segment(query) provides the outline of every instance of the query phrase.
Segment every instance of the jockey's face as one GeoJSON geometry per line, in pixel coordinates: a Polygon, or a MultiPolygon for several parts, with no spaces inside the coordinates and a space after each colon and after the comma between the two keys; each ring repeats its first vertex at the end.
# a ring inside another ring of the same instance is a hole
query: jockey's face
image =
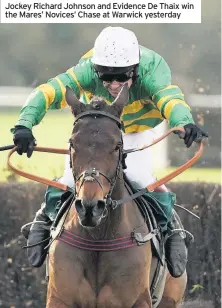
{"type": "Polygon", "coordinates": [[[113,97],[116,97],[124,84],[128,84],[128,88],[130,88],[132,84],[132,78],[129,79],[129,80],[125,82],[121,82],[114,80],[110,82],[106,81],[103,81],[103,84],[104,86],[113,97]]]}

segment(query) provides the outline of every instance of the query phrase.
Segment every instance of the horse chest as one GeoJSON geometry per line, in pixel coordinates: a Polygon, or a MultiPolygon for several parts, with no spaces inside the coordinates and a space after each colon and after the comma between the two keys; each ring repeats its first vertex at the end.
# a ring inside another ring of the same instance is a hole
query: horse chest
{"type": "MultiPolygon", "coordinates": [[[[66,246],[66,252],[65,254],[63,245],[58,245],[57,249],[60,253],[59,259],[52,258],[56,265],[52,263],[54,271],[53,276],[56,293],[59,289],[59,298],[65,298],[70,303],[76,303],[82,307],[93,308],[130,308],[134,305],[135,301],[146,288],[147,290],[149,283],[148,279],[149,273],[150,261],[148,256],[150,255],[149,250],[150,244],[142,246],[113,252],[96,253],[98,252],[88,252],[71,247],[73,257],[71,260],[66,246]],[[60,284],[61,280],[63,283],[62,288],[60,284]],[[61,252],[64,256],[61,258],[61,252]]],[[[54,250],[54,256],[56,255],[54,250]]]]}
{"type": "MultiPolygon", "coordinates": [[[[103,253],[98,257],[98,261],[97,266],[94,267],[94,274],[96,274],[96,281],[94,281],[95,291],[99,295],[98,297],[104,296],[104,290],[109,290],[110,287],[114,294],[118,294],[118,298],[124,298],[125,301],[131,298],[135,298],[136,294],[140,293],[140,290],[146,288],[149,284],[148,277],[149,273],[148,269],[150,265],[150,260],[149,245],[145,245],[142,247],[134,247],[130,249],[122,250],[117,252],[103,253]],[[127,290],[132,290],[130,295],[127,290]]],[[[107,299],[112,296],[107,295],[107,299]]]]}

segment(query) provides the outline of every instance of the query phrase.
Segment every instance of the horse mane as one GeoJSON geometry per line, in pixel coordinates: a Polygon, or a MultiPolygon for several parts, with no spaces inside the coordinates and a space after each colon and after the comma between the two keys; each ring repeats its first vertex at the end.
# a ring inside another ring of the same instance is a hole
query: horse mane
{"type": "Polygon", "coordinates": [[[97,96],[93,96],[91,100],[89,105],[91,106],[90,110],[101,110],[106,111],[110,108],[107,106],[109,106],[106,102],[103,97],[97,96]]]}
{"type": "Polygon", "coordinates": [[[93,96],[90,102],[91,103],[87,105],[87,111],[94,110],[103,111],[107,113],[109,113],[119,118],[120,116],[119,111],[119,107],[114,104],[110,104],[105,101],[104,97],[98,96],[93,96]]]}

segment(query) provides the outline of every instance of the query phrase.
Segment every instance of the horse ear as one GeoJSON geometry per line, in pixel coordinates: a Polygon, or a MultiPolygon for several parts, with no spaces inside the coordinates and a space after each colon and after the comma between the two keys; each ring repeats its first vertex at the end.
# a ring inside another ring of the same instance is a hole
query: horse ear
{"type": "Polygon", "coordinates": [[[124,106],[126,105],[129,99],[129,90],[127,82],[126,84],[124,84],[118,95],[111,106],[111,109],[115,109],[113,110],[117,111],[119,117],[121,116],[124,106]]]}
{"type": "Polygon", "coordinates": [[[65,96],[67,104],[71,107],[72,112],[75,117],[84,110],[85,105],[79,101],[75,95],[70,87],[66,86],[66,91],[65,96]]]}

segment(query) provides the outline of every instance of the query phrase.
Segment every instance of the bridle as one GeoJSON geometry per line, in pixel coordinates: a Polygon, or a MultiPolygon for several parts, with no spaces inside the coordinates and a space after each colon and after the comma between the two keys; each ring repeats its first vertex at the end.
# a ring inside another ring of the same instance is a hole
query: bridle
{"type": "MultiPolygon", "coordinates": [[[[88,170],[90,172],[74,177],[78,180],[82,179],[86,180],[86,176],[92,180],[98,179],[99,174],[106,176],[111,186],[106,203],[106,204],[110,203],[111,208],[115,209],[119,206],[124,204],[129,201],[133,200],[145,194],[145,193],[154,191],[157,187],[168,182],[192,166],[202,155],[204,146],[204,142],[202,140],[199,144],[199,148],[195,155],[185,163],[174,170],[168,174],[134,193],[126,196],[119,200],[112,200],[110,196],[114,187],[117,177],[118,177],[120,168],[124,169],[126,168],[124,160],[128,153],[132,153],[137,151],[141,151],[152,146],[156,144],[165,138],[173,132],[179,132],[184,134],[184,129],[178,126],[172,128],[151,143],[140,147],[123,150],[123,141],[121,141],[121,146],[119,150],[119,158],[118,162],[115,176],[111,179],[101,172],[98,173],[96,169],[88,170]]],[[[65,191],[69,191],[73,193],[73,188],[72,188],[57,181],[53,181],[46,178],[42,177],[20,170],[13,165],[10,160],[11,156],[16,151],[16,147],[13,144],[8,146],[0,147],[0,151],[7,150],[11,149],[8,156],[8,167],[15,172],[20,175],[24,177],[38,182],[43,184],[61,189],[65,191]]],[[[84,112],[77,116],[74,125],[75,125],[78,120],[84,116],[105,116],[115,121],[119,128],[121,130],[122,123],[120,119],[110,114],[103,111],[97,111],[94,110],[90,111],[84,112]]],[[[42,152],[62,154],[70,154],[70,150],[64,149],[53,148],[45,147],[39,147],[35,146],[34,150],[38,152],[42,152]]]]}
{"type": "MultiPolygon", "coordinates": [[[[127,195],[119,200],[112,200],[111,195],[121,168],[124,169],[124,159],[126,154],[141,151],[156,144],[173,132],[179,132],[184,133],[184,129],[178,126],[179,127],[173,127],[160,137],[156,139],[150,144],[135,148],[123,150],[123,140],[121,140],[121,146],[119,149],[119,158],[117,164],[115,176],[111,179],[101,172],[93,168],[84,172],[77,176],[76,174],[74,177],[77,181],[98,180],[100,187],[102,186],[98,179],[100,174],[108,180],[110,184],[110,190],[106,197],[106,206],[104,212],[108,213],[107,206],[108,204],[113,210],[122,205],[143,195],[148,192],[152,192],[157,187],[171,180],[193,165],[201,156],[203,152],[203,148],[204,144],[203,141],[199,143],[199,149],[192,158],[172,172],[153,183],[143,188],[132,194],[127,195]]],[[[60,235],[53,237],[63,241],[73,246],[88,250],[99,251],[120,250],[118,249],[133,247],[138,243],[143,243],[149,240],[155,233],[150,232],[142,242],[138,239],[137,234],[141,237],[140,233],[136,234],[134,231],[132,236],[117,239],[96,241],[83,239],[78,236],[73,240],[62,239],[62,236],[66,237],[70,237],[70,232],[66,231],[69,235],[65,234],[66,230],[59,229],[60,235]],[[131,241],[133,236],[137,243],[131,241]],[[92,244],[92,242],[96,242],[96,244],[92,244]],[[83,243],[87,241],[86,245],[83,243]]],[[[42,177],[20,170],[12,165],[10,159],[12,155],[16,150],[15,145],[7,145],[9,146],[0,147],[0,151],[11,149],[8,156],[8,167],[18,174],[24,177],[52,187],[73,193],[73,189],[72,188],[57,181],[52,181],[46,178],[42,177]]],[[[77,116],[74,125],[81,118],[85,116],[104,116],[114,120],[121,130],[122,124],[120,119],[110,114],[103,111],[91,111],[84,112],[77,116]]],[[[70,151],[66,149],[61,149],[35,146],[34,150],[38,152],[44,152],[62,154],[70,154],[70,151]]],[[[37,245],[40,243],[30,246],[32,247],[37,245]]],[[[73,194],[71,196],[73,199],[73,194]]],[[[183,209],[188,210],[182,207],[183,209]]]]}
{"type": "MultiPolygon", "coordinates": [[[[75,183],[75,196],[77,197],[78,193],[76,189],[76,185],[80,180],[80,182],[79,191],[86,181],[96,181],[102,190],[104,191],[103,186],[100,181],[99,178],[100,174],[102,176],[109,182],[110,186],[109,192],[107,194],[104,198],[104,200],[106,207],[112,204],[111,196],[114,188],[122,166],[123,157],[125,157],[123,151],[123,144],[122,133],[121,135],[121,144],[119,148],[119,154],[115,175],[111,178],[109,177],[101,171],[94,168],[91,168],[84,171],[81,174],[77,175],[74,173],[74,169],[72,168],[71,151],[72,147],[72,143],[70,141],[70,167],[72,170],[75,183]]],[[[82,112],[82,113],[77,116],[74,122],[73,127],[74,128],[78,121],[82,118],[86,116],[96,117],[100,117],[101,116],[109,118],[114,121],[117,125],[120,130],[122,126],[122,123],[120,119],[113,115],[109,113],[102,111],[91,110],[91,111],[82,112]]]]}

